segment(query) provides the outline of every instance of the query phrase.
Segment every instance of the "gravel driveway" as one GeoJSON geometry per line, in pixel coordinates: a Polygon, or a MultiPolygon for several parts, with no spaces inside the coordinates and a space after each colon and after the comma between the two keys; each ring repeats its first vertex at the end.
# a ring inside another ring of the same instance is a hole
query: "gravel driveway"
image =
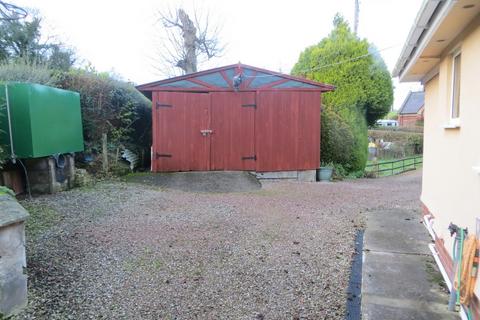
{"type": "Polygon", "coordinates": [[[41,197],[21,203],[34,212],[34,220],[43,223],[34,226],[32,220],[27,232],[28,242],[29,306],[17,319],[343,319],[345,312],[346,294],[356,229],[362,227],[362,212],[376,208],[406,207],[416,211],[419,207],[420,172],[413,172],[405,175],[379,179],[363,179],[331,183],[268,182],[258,191],[239,193],[199,193],[165,189],[153,186],[115,181],[104,182],[92,187],[41,197]]]}

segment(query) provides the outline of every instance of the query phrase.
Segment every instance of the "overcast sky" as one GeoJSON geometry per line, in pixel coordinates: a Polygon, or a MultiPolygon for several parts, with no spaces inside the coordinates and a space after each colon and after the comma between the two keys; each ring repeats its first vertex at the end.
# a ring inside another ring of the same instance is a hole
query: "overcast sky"
{"type": "MultiPolygon", "coordinates": [[[[90,62],[98,71],[113,71],[124,79],[140,84],[165,78],[154,66],[158,51],[161,47],[160,40],[162,32],[157,20],[157,11],[182,6],[190,12],[194,6],[199,12],[209,12],[213,21],[222,25],[221,40],[228,46],[225,54],[221,57],[201,66],[202,69],[240,62],[288,74],[302,51],[308,46],[317,43],[331,31],[334,14],[339,11],[353,26],[354,0],[337,0],[333,1],[321,0],[270,1],[250,0],[233,1],[221,0],[173,0],[97,1],[87,0],[78,1],[58,0],[12,0],[15,4],[37,9],[44,20],[44,33],[54,36],[75,48],[81,60],[90,62]]],[[[391,72],[413,22],[422,2],[421,0],[360,0],[359,36],[366,38],[379,49],[390,48],[380,52],[391,72]]],[[[408,91],[421,88],[418,83],[400,84],[395,80],[395,108],[399,107],[408,91]]]]}

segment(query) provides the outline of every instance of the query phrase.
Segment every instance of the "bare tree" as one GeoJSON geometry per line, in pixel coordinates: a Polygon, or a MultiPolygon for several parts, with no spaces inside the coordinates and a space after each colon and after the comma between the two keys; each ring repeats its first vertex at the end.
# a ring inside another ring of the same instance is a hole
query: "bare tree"
{"type": "Polygon", "coordinates": [[[25,18],[27,16],[27,12],[25,9],[4,1],[0,1],[0,20],[17,20],[25,18]]]}
{"type": "Polygon", "coordinates": [[[159,12],[159,21],[165,29],[166,35],[159,53],[163,63],[170,67],[175,67],[181,69],[183,74],[197,72],[199,64],[212,58],[221,56],[225,47],[221,45],[219,39],[219,25],[211,26],[208,13],[204,19],[194,9],[193,21],[183,8],[179,8],[174,11],[163,12],[159,12]]]}

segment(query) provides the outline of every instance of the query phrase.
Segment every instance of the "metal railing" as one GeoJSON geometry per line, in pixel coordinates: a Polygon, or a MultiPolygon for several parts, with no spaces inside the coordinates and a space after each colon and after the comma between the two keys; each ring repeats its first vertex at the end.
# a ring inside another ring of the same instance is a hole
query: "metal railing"
{"type": "Polygon", "coordinates": [[[373,174],[375,177],[384,176],[394,175],[413,170],[417,169],[417,167],[423,163],[423,156],[415,156],[417,157],[412,157],[389,161],[383,161],[381,162],[368,164],[365,168],[365,173],[371,175],[373,174]],[[390,172],[390,174],[383,174],[387,172],[390,172]]]}

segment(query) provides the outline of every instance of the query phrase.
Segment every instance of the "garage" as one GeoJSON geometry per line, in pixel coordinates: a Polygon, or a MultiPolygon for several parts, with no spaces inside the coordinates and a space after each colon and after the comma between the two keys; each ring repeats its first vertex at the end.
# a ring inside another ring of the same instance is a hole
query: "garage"
{"type": "Polygon", "coordinates": [[[334,90],[333,86],[241,64],[236,64],[141,85],[136,87],[152,100],[152,172],[230,170],[253,171],[258,173],[295,172],[317,169],[320,165],[320,135],[321,93],[334,90]]]}

